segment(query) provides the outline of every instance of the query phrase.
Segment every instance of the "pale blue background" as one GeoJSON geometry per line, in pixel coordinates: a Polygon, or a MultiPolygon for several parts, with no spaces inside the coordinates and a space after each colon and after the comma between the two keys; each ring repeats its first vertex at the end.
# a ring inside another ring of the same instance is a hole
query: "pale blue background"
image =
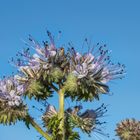
{"type": "MultiPolygon", "coordinates": [[[[111,138],[108,139],[110,140],[113,138],[117,139],[114,135],[115,124],[119,121],[127,117],[133,117],[140,120],[140,109],[139,111],[140,103],[140,53],[140,0],[10,0],[0,0],[0,75],[10,75],[14,68],[10,66],[7,62],[9,58],[15,55],[17,51],[22,49],[24,45],[20,38],[25,39],[29,33],[31,34],[40,41],[46,38],[45,28],[50,29],[55,35],[59,29],[63,32],[61,42],[66,43],[69,41],[73,41],[77,48],[80,49],[82,42],[85,37],[91,38],[93,43],[101,42],[107,44],[108,48],[112,50],[112,56],[115,61],[119,61],[123,63],[127,66],[127,73],[126,78],[121,81],[117,81],[110,83],[111,91],[115,94],[111,96],[106,95],[101,97],[100,102],[91,103],[86,105],[88,107],[93,108],[103,103],[109,104],[108,110],[108,116],[103,119],[108,122],[106,126],[106,132],[110,133],[111,138]]],[[[33,129],[30,131],[26,129],[22,122],[14,126],[6,127],[0,126],[0,140],[38,140],[36,131],[33,129]]],[[[82,139],[91,140],[98,139],[93,136],[92,138],[88,138],[87,135],[82,135],[82,139]]],[[[107,138],[103,137],[98,140],[106,140],[107,138]]],[[[58,103],[55,99],[53,103],[58,103]]]]}

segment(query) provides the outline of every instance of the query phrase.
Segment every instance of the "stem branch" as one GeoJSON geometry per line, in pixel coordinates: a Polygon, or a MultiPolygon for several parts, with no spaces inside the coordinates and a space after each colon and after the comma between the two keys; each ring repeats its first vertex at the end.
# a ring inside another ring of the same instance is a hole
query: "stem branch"
{"type": "Polygon", "coordinates": [[[52,139],[50,135],[46,132],[44,132],[40,126],[36,123],[32,117],[28,116],[28,120],[29,119],[31,124],[42,136],[48,140],[51,140],[52,139]]]}
{"type": "Polygon", "coordinates": [[[62,140],[65,140],[65,134],[64,121],[65,117],[64,119],[64,91],[65,93],[64,89],[60,89],[59,92],[59,118],[62,119],[61,122],[60,126],[62,131],[63,136],[62,140]]]}

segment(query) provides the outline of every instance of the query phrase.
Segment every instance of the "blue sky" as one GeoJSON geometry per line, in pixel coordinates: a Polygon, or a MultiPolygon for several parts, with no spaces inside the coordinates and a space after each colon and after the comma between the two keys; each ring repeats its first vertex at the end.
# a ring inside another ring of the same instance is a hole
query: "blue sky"
{"type": "MultiPolygon", "coordinates": [[[[113,96],[103,95],[100,100],[93,103],[89,103],[85,104],[86,107],[95,108],[103,103],[108,104],[108,116],[103,119],[107,121],[105,133],[106,132],[110,133],[110,140],[113,138],[117,139],[114,135],[115,124],[124,118],[133,117],[140,120],[140,112],[138,107],[140,106],[140,87],[139,83],[140,73],[140,26],[140,0],[69,0],[71,1],[61,0],[14,0],[10,1],[6,0],[0,0],[0,76],[6,75],[10,75],[14,68],[7,63],[8,59],[16,54],[17,51],[25,47],[21,39],[27,39],[28,34],[32,34],[37,40],[41,41],[45,39],[46,37],[45,29],[47,28],[51,30],[53,34],[57,34],[57,31],[61,30],[62,32],[61,42],[65,43],[72,41],[79,50],[84,38],[87,37],[91,38],[92,42],[96,44],[98,42],[107,44],[108,48],[112,51],[112,56],[113,60],[121,62],[125,64],[127,68],[127,73],[126,78],[122,80],[118,80],[110,83],[111,91],[113,92],[113,96]]],[[[38,140],[36,131],[32,128],[31,131],[27,130],[23,123],[18,123],[14,126],[7,127],[9,126],[4,127],[0,124],[0,140],[38,140]]],[[[87,135],[82,135],[81,139],[91,140],[96,137],[87,138],[87,135]]],[[[100,140],[109,140],[105,137],[99,139],[100,140]]],[[[58,101],[53,100],[53,105],[58,101]]]]}

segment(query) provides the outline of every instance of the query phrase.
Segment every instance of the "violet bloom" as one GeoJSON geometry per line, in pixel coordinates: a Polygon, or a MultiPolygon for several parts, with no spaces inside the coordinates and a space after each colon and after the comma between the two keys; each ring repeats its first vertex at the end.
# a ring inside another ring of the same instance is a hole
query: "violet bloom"
{"type": "Polygon", "coordinates": [[[75,66],[75,70],[72,72],[77,78],[78,76],[78,80],[79,79],[86,77],[88,73],[88,67],[86,63],[82,63],[81,65],[79,64],[75,66]]]}
{"type": "Polygon", "coordinates": [[[100,128],[101,125],[105,123],[100,120],[100,118],[104,116],[104,115],[107,111],[106,107],[103,103],[100,107],[94,110],[93,109],[89,110],[90,109],[85,110],[82,114],[81,112],[82,106],[76,106],[73,108],[68,108],[66,112],[69,116],[74,124],[83,131],[89,134],[89,136],[92,131],[97,133],[102,134],[106,136],[108,136],[108,134],[104,134],[100,128]]]}
{"type": "Polygon", "coordinates": [[[7,105],[12,107],[13,106],[19,106],[22,102],[21,95],[23,94],[25,90],[24,85],[20,85],[15,81],[13,77],[9,78],[6,78],[2,80],[0,80],[0,101],[5,102],[7,105]]]}
{"type": "Polygon", "coordinates": [[[13,60],[14,64],[19,68],[19,71],[23,74],[16,75],[15,78],[17,78],[18,81],[26,82],[28,79],[33,78],[38,79],[42,73],[44,71],[49,69],[52,65],[49,61],[51,59],[56,55],[57,49],[56,49],[52,38],[50,34],[48,32],[49,39],[50,37],[51,43],[49,44],[44,44],[44,47],[43,47],[36,41],[30,36],[29,35],[29,39],[30,43],[29,46],[34,48],[36,52],[32,55],[30,54],[29,49],[29,48],[20,53],[20,51],[17,55],[22,58],[18,58],[15,62],[15,60],[13,60]]]}
{"type": "Polygon", "coordinates": [[[94,81],[104,83],[104,84],[111,80],[119,78],[122,78],[124,73],[124,65],[118,64],[120,63],[116,64],[111,63],[111,61],[109,55],[109,51],[104,49],[106,48],[104,47],[100,47],[97,51],[97,52],[92,54],[92,52],[87,53],[83,55],[82,55],[79,53],[78,52],[73,55],[74,59],[72,59],[72,66],[71,64],[72,73],[79,79],[85,78],[90,79],[94,81]]]}
{"type": "Polygon", "coordinates": [[[41,75],[43,70],[46,70],[52,65],[48,63],[45,57],[40,56],[42,55],[36,54],[31,55],[33,56],[29,55],[31,56],[24,54],[26,53],[22,53],[22,57],[24,58],[21,58],[22,63],[17,63],[16,61],[14,62],[15,64],[18,68],[20,73],[19,74],[15,76],[15,80],[16,79],[22,83],[23,83],[27,82],[30,78],[34,78],[36,79],[40,78],[40,74],[41,75]]]}

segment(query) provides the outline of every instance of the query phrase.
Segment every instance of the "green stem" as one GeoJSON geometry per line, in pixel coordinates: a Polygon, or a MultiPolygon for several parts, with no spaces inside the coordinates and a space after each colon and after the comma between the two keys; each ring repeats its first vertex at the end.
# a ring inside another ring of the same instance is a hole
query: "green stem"
{"type": "Polygon", "coordinates": [[[62,130],[62,134],[63,134],[62,140],[65,140],[65,134],[64,121],[64,91],[65,93],[64,89],[60,89],[59,92],[59,118],[63,120],[61,120],[60,129],[62,130]]]}
{"type": "Polygon", "coordinates": [[[34,120],[34,119],[29,116],[28,116],[31,124],[42,136],[48,140],[51,140],[52,139],[50,135],[49,137],[49,133],[48,135],[46,131],[45,133],[41,128],[34,120]]]}

